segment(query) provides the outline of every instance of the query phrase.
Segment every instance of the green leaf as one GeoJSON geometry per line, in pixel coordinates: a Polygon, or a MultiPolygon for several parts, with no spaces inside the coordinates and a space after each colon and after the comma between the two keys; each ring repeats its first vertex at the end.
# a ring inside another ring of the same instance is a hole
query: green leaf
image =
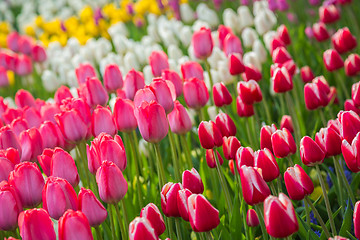
{"type": "Polygon", "coordinates": [[[345,214],[341,228],[339,234],[341,236],[346,236],[348,231],[351,231],[352,222],[353,210],[351,209],[350,200],[346,209],[345,214]]]}
{"type": "Polygon", "coordinates": [[[299,227],[298,234],[300,235],[300,239],[306,239],[319,240],[319,238],[309,227],[297,214],[298,224],[299,222],[299,227]],[[308,237],[309,235],[309,239],[308,237]]]}

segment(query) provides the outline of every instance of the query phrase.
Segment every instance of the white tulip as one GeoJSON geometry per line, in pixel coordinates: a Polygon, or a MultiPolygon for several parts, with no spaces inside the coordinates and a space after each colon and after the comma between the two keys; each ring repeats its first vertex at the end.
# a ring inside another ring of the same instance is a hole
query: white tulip
{"type": "Polygon", "coordinates": [[[60,81],[58,81],[56,76],[55,73],[49,70],[45,70],[42,75],[41,77],[44,88],[49,92],[52,92],[56,90],[60,85],[60,81]]]}
{"type": "Polygon", "coordinates": [[[112,25],[108,28],[108,32],[111,37],[112,38],[113,38],[117,35],[128,36],[128,31],[126,26],[123,22],[119,22],[117,23],[112,25]]]}
{"type": "Polygon", "coordinates": [[[207,109],[210,120],[215,121],[218,114],[217,107],[215,106],[209,106],[208,109],[207,109]]]}
{"type": "Polygon", "coordinates": [[[148,24],[147,31],[148,35],[156,42],[160,42],[161,40],[161,38],[160,38],[158,30],[156,25],[150,24],[149,26],[148,24]]]}
{"type": "Polygon", "coordinates": [[[223,19],[224,25],[229,27],[234,31],[232,32],[237,33],[241,31],[241,27],[237,13],[233,10],[229,8],[228,8],[224,10],[223,15],[223,19]]]}
{"type": "Polygon", "coordinates": [[[190,5],[184,3],[180,5],[180,12],[181,18],[184,23],[190,23],[194,21],[195,19],[195,14],[190,5]]]}
{"type": "Polygon", "coordinates": [[[152,81],[154,77],[152,73],[151,67],[150,65],[146,65],[143,69],[143,72],[146,86],[147,85],[149,85],[152,81]]]}
{"type": "Polygon", "coordinates": [[[120,54],[125,54],[128,48],[128,41],[125,36],[119,35],[117,35],[113,37],[113,42],[116,52],[120,54]]]}
{"type": "MultiPolygon", "coordinates": [[[[73,69],[69,71],[68,70],[66,78],[67,82],[67,86],[68,85],[71,87],[76,88],[78,87],[78,83],[75,72],[75,69],[73,69]]],[[[75,97],[73,93],[72,91],[72,95],[75,97]]]]}
{"type": "Polygon", "coordinates": [[[184,46],[184,47],[188,47],[190,45],[193,32],[192,33],[191,27],[187,26],[184,26],[181,30],[180,36],[180,40],[184,46]]]}
{"type": "Polygon", "coordinates": [[[243,42],[244,46],[248,48],[253,46],[253,43],[258,39],[258,35],[256,31],[252,28],[247,27],[247,28],[244,29],[241,34],[242,40],[242,44],[243,42]]]}
{"type": "Polygon", "coordinates": [[[219,45],[218,31],[212,31],[211,34],[214,48],[215,47],[219,47],[220,43],[219,45]]]}
{"type": "Polygon", "coordinates": [[[259,13],[255,18],[255,27],[257,31],[260,35],[262,35],[267,32],[273,28],[277,21],[276,17],[272,11],[268,9],[265,9],[259,13]]]}
{"type": "Polygon", "coordinates": [[[149,24],[156,24],[157,19],[158,17],[154,14],[151,13],[147,15],[147,20],[149,24]]]}
{"type": "Polygon", "coordinates": [[[149,157],[149,153],[148,149],[149,147],[149,143],[145,141],[145,140],[141,138],[139,141],[138,145],[139,147],[139,151],[141,155],[142,153],[145,157],[149,157]]]}
{"type": "MultiPolygon", "coordinates": [[[[208,23],[205,21],[199,19],[197,20],[196,20],[192,26],[192,29],[194,32],[199,30],[203,27],[207,28],[211,28],[210,27],[209,23],[208,23]]],[[[190,39],[191,41],[191,38],[190,39]]]]}
{"type": "Polygon", "coordinates": [[[168,51],[167,49],[169,59],[172,59],[177,60],[183,56],[183,54],[180,48],[176,45],[171,44],[168,48],[168,51]]]}
{"type": "Polygon", "coordinates": [[[255,1],[253,4],[253,12],[254,16],[256,16],[262,11],[266,9],[268,9],[268,5],[267,1],[255,1]]]}
{"type": "Polygon", "coordinates": [[[163,42],[166,47],[170,46],[171,44],[178,45],[178,41],[177,39],[171,30],[164,30],[166,31],[161,31],[160,34],[161,38],[163,42]]]}
{"type": "Polygon", "coordinates": [[[258,57],[256,53],[252,51],[248,52],[246,52],[243,57],[243,61],[245,65],[249,65],[251,64],[261,71],[262,67],[261,62],[258,57]]]}
{"type": "Polygon", "coordinates": [[[227,60],[227,57],[226,57],[224,52],[217,47],[214,47],[212,53],[208,59],[207,59],[211,67],[211,68],[218,69],[218,63],[222,60],[227,60]]]}
{"type": "Polygon", "coordinates": [[[202,20],[206,22],[212,27],[219,25],[219,20],[216,11],[213,10],[209,8],[208,7],[205,3],[201,3],[197,6],[196,10],[197,14],[199,20],[202,20]]]}
{"type": "Polygon", "coordinates": [[[224,84],[228,84],[233,82],[235,80],[233,76],[230,74],[229,69],[228,60],[226,59],[219,62],[218,65],[219,66],[217,74],[218,74],[219,78],[220,81],[218,82],[223,82],[224,84]]]}
{"type": "Polygon", "coordinates": [[[253,16],[250,11],[248,7],[246,6],[240,6],[237,10],[239,22],[240,27],[243,28],[253,26],[254,22],[253,16]]]}
{"type": "Polygon", "coordinates": [[[256,39],[254,43],[252,49],[256,54],[257,55],[260,62],[263,63],[267,60],[267,52],[262,42],[260,41],[262,40],[256,39]]]}
{"type": "Polygon", "coordinates": [[[126,66],[124,66],[127,70],[128,71],[132,69],[133,68],[138,71],[140,68],[139,64],[136,58],[136,55],[132,52],[127,52],[124,57],[124,65],[126,66]]]}
{"type": "Polygon", "coordinates": [[[169,64],[169,69],[177,72],[180,74],[180,72],[179,65],[178,65],[176,60],[172,59],[170,59],[168,60],[169,64]]]}

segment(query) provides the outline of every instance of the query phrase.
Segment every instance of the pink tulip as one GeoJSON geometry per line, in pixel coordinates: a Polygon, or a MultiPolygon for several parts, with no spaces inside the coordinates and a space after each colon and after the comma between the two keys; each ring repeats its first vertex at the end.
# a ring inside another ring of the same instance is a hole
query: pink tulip
{"type": "Polygon", "coordinates": [[[188,113],[184,107],[180,102],[176,100],[174,103],[174,107],[173,111],[168,114],[168,119],[170,127],[172,132],[176,134],[184,134],[190,131],[192,127],[191,119],[190,118],[188,113]]]}
{"type": "Polygon", "coordinates": [[[129,71],[125,77],[124,83],[124,87],[123,88],[125,92],[127,98],[131,100],[133,100],[136,92],[137,92],[137,90],[144,88],[145,84],[145,82],[143,74],[132,69],[132,70],[129,71]]]}
{"type": "Polygon", "coordinates": [[[20,108],[22,108],[26,106],[32,107],[36,107],[36,105],[35,100],[31,93],[26,90],[22,89],[21,89],[19,90],[18,90],[15,96],[15,101],[16,105],[20,108]]]}
{"type": "Polygon", "coordinates": [[[98,226],[106,220],[107,216],[107,211],[102,204],[96,197],[93,192],[89,189],[81,188],[81,189],[78,196],[78,209],[85,215],[89,222],[90,226],[94,227],[98,226]]]}
{"type": "Polygon", "coordinates": [[[11,147],[19,151],[20,157],[21,157],[22,150],[18,139],[15,134],[8,126],[3,126],[5,127],[0,128],[0,149],[7,149],[11,147]]]}
{"type": "Polygon", "coordinates": [[[51,174],[51,166],[52,158],[54,151],[53,149],[45,148],[42,153],[41,155],[37,156],[37,159],[44,174],[49,177],[51,174]]]}
{"type": "Polygon", "coordinates": [[[249,209],[247,212],[246,222],[248,226],[253,227],[255,227],[259,225],[260,224],[258,216],[255,210],[253,209],[249,209]]]}
{"type": "Polygon", "coordinates": [[[169,69],[168,57],[167,56],[165,52],[161,51],[153,51],[149,57],[149,63],[151,67],[152,73],[154,77],[159,77],[162,75],[162,71],[165,70],[169,69]]]}
{"type": "Polygon", "coordinates": [[[164,71],[163,69],[161,76],[163,80],[166,80],[172,82],[175,88],[176,94],[177,97],[181,96],[183,92],[183,81],[182,79],[177,72],[169,69],[165,69],[164,71]]]}
{"type": "Polygon", "coordinates": [[[192,192],[188,189],[185,188],[178,191],[177,196],[177,205],[180,215],[185,221],[189,221],[189,213],[188,208],[187,201],[190,195],[192,195],[192,192]]]}
{"type": "Polygon", "coordinates": [[[129,239],[132,240],[140,240],[144,239],[151,240],[158,240],[158,236],[156,235],[155,231],[148,220],[144,218],[138,217],[136,217],[129,225],[129,239]]]}
{"type": "Polygon", "coordinates": [[[161,214],[158,208],[155,204],[151,203],[150,203],[147,205],[141,210],[140,217],[143,218],[147,219],[148,221],[151,225],[154,230],[156,235],[159,236],[165,232],[166,226],[165,228],[165,223],[161,214]]]}
{"type": "Polygon", "coordinates": [[[250,117],[254,115],[254,108],[252,104],[245,104],[242,100],[240,96],[238,96],[236,100],[237,105],[237,112],[238,116],[243,117],[250,117]]]}
{"type": "Polygon", "coordinates": [[[208,58],[211,54],[213,49],[213,42],[210,29],[203,27],[199,30],[194,32],[193,36],[192,37],[192,44],[194,52],[195,57],[199,59],[204,59],[208,58]]]}
{"type": "Polygon", "coordinates": [[[88,78],[86,82],[79,87],[78,90],[79,97],[83,98],[87,103],[90,106],[94,108],[98,105],[100,105],[104,106],[107,104],[109,97],[106,91],[99,80],[96,78],[88,78]]]}
{"type": "Polygon", "coordinates": [[[344,63],[345,72],[347,76],[354,76],[359,74],[360,70],[360,56],[357,54],[350,54],[347,58],[344,63]]]}
{"type": "Polygon", "coordinates": [[[235,136],[232,136],[228,137],[223,137],[223,143],[222,148],[223,146],[223,151],[225,158],[229,160],[234,159],[235,159],[236,154],[237,150],[241,147],[241,143],[240,142],[235,136]]]}
{"type": "Polygon", "coordinates": [[[341,154],[341,143],[342,141],[340,136],[338,132],[331,128],[322,128],[316,133],[315,138],[316,143],[320,146],[325,153],[325,157],[327,158],[331,156],[335,156],[339,154],[341,154]]]}
{"type": "Polygon", "coordinates": [[[266,125],[261,128],[260,133],[260,149],[268,148],[272,153],[273,151],[271,139],[272,134],[277,130],[276,126],[273,124],[271,125],[266,125]]]}
{"type": "Polygon", "coordinates": [[[60,148],[55,148],[53,152],[50,168],[50,175],[55,177],[59,177],[64,179],[68,181],[73,187],[77,186],[79,182],[79,177],[77,168],[75,164],[75,162],[71,155],[67,152],[60,148]]]}
{"type": "Polygon", "coordinates": [[[360,130],[360,119],[359,115],[352,111],[340,111],[338,114],[338,118],[340,125],[340,132],[339,132],[342,139],[346,139],[348,142],[352,142],[352,141],[356,135],[360,130]]]}
{"type": "Polygon", "coordinates": [[[331,4],[331,5],[326,6],[324,5],[319,8],[319,13],[320,21],[326,24],[331,23],[333,23],[339,20],[340,18],[340,13],[336,6],[331,4]]]}
{"type": "Polygon", "coordinates": [[[187,170],[184,171],[182,175],[182,184],[183,188],[189,189],[192,193],[201,194],[202,194],[204,190],[204,186],[200,175],[196,170],[195,168],[192,168],[191,171],[187,170]]]}
{"type": "Polygon", "coordinates": [[[94,111],[92,115],[92,122],[91,120],[92,132],[93,136],[97,136],[101,133],[106,133],[110,135],[115,135],[117,131],[113,117],[111,111],[109,107],[103,107],[98,105],[94,111]]]}
{"type": "Polygon", "coordinates": [[[184,80],[189,80],[193,78],[196,78],[200,80],[204,80],[203,70],[200,64],[196,62],[195,62],[190,61],[186,62],[181,65],[181,69],[182,75],[184,80]]]}
{"type": "Polygon", "coordinates": [[[208,122],[202,121],[199,126],[198,133],[200,141],[201,146],[206,149],[213,149],[213,148],[221,146],[223,142],[222,136],[220,131],[215,123],[216,122],[210,121],[208,122]]]}
{"type": "Polygon", "coordinates": [[[220,131],[223,137],[225,136],[227,137],[236,135],[236,127],[234,122],[230,117],[230,116],[225,113],[219,113],[216,117],[215,121],[216,125],[220,131]]]}
{"type": "Polygon", "coordinates": [[[91,230],[88,219],[87,219],[85,214],[80,211],[74,211],[70,209],[70,210],[66,211],[65,213],[60,219],[58,223],[59,240],[85,239],[89,240],[93,240],[93,238],[91,230]]]}
{"type": "Polygon", "coordinates": [[[209,95],[208,90],[205,84],[205,82],[196,78],[191,78],[193,79],[185,80],[184,87],[184,96],[186,104],[191,108],[198,109],[203,108],[201,107],[205,106],[209,99],[209,95]]]}
{"type": "Polygon", "coordinates": [[[39,128],[39,131],[43,141],[43,148],[54,148],[58,146],[60,147],[64,147],[65,145],[64,138],[58,125],[53,123],[53,122],[48,121],[44,121],[39,128]]]}
{"type": "Polygon", "coordinates": [[[61,105],[62,101],[63,100],[67,98],[73,98],[72,93],[71,93],[69,88],[63,85],[60,88],[59,87],[55,93],[54,98],[55,102],[59,105],[61,105]]]}
{"type": "Polygon", "coordinates": [[[161,192],[161,207],[164,214],[168,217],[180,217],[179,208],[178,210],[177,195],[179,190],[183,189],[182,185],[179,183],[175,183],[169,182],[163,186],[161,192]]]}
{"type": "Polygon", "coordinates": [[[341,149],[345,162],[349,169],[353,172],[359,172],[360,170],[360,154],[359,156],[360,142],[359,140],[360,136],[358,132],[355,138],[351,141],[353,142],[348,142],[345,138],[342,142],[341,149]]]}
{"type": "Polygon", "coordinates": [[[311,82],[314,78],[315,77],[310,67],[309,66],[305,66],[300,69],[301,80],[302,79],[304,83],[311,82]]]}
{"type": "Polygon", "coordinates": [[[155,78],[149,86],[150,90],[155,94],[156,100],[164,109],[166,113],[170,113],[173,110],[174,106],[174,102],[176,99],[176,95],[175,88],[172,82],[163,80],[160,78],[155,78]]]}
{"type": "Polygon", "coordinates": [[[320,42],[327,40],[330,36],[327,29],[325,24],[322,22],[317,22],[319,23],[315,23],[312,28],[313,34],[317,41],[320,42]]]}
{"type": "Polygon", "coordinates": [[[22,146],[21,162],[28,161],[36,161],[37,156],[41,154],[43,150],[43,143],[41,135],[37,128],[32,128],[22,132],[19,137],[20,143],[22,146]]]}
{"type": "Polygon", "coordinates": [[[118,66],[114,64],[110,64],[105,67],[103,79],[105,90],[106,88],[107,92],[114,92],[118,89],[121,89],[123,86],[123,80],[121,72],[118,66]]]}
{"type": "Polygon", "coordinates": [[[18,55],[16,59],[15,57],[15,73],[21,76],[31,75],[29,74],[31,74],[33,70],[31,58],[25,55],[18,55]]]}
{"type": "Polygon", "coordinates": [[[96,77],[96,73],[95,70],[92,65],[86,63],[84,64],[80,64],[79,67],[76,68],[75,71],[78,83],[80,85],[86,82],[88,78],[91,78],[96,77]]]}
{"type": "Polygon", "coordinates": [[[118,131],[125,132],[130,132],[136,129],[137,127],[137,121],[134,112],[134,104],[131,100],[127,99],[117,98],[117,99],[114,106],[114,118],[117,128],[118,131]]]}
{"type": "MultiPolygon", "coordinates": [[[[8,231],[13,230],[17,227],[19,214],[23,211],[21,202],[18,196],[14,187],[5,181],[0,180],[0,211],[2,215],[3,216],[7,216],[5,217],[0,218],[0,230],[4,231],[8,231]]],[[[1,165],[1,159],[0,161],[0,167],[1,165]]]]}
{"type": "Polygon", "coordinates": [[[224,43],[224,41],[225,39],[228,34],[232,34],[232,29],[229,27],[223,26],[225,25],[220,25],[218,28],[218,33],[219,45],[220,49],[223,49],[224,43]]]}
{"type": "Polygon", "coordinates": [[[340,29],[332,36],[331,41],[332,39],[332,44],[336,51],[337,51],[341,54],[350,51],[356,47],[357,45],[357,41],[355,37],[351,34],[350,30],[346,27],[340,29]]]}
{"type": "Polygon", "coordinates": [[[331,72],[341,68],[344,66],[344,63],[341,57],[337,51],[332,49],[327,49],[323,54],[323,59],[326,69],[331,72]]]}
{"type": "MultiPolygon", "coordinates": [[[[206,156],[205,156],[207,164],[210,168],[215,168],[217,165],[214,153],[214,150],[212,149],[207,149],[206,152],[206,156]]],[[[221,165],[223,164],[223,160],[221,156],[217,150],[216,149],[216,153],[219,160],[219,164],[221,165]]]]}
{"type": "Polygon", "coordinates": [[[225,37],[224,42],[224,49],[223,49],[226,56],[228,56],[234,53],[237,53],[241,55],[243,54],[243,51],[240,39],[235,35],[230,33],[225,37]]]}

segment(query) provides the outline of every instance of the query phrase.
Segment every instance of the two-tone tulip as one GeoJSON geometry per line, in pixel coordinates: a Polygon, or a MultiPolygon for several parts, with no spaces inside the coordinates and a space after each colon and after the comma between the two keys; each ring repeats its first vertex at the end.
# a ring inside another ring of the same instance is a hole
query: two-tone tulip
{"type": "Polygon", "coordinates": [[[286,172],[284,174],[284,178],[285,184],[289,197],[293,200],[302,200],[305,196],[310,195],[314,191],[314,187],[313,183],[311,179],[306,173],[300,165],[296,164],[294,165],[296,166],[287,168],[286,172]]]}

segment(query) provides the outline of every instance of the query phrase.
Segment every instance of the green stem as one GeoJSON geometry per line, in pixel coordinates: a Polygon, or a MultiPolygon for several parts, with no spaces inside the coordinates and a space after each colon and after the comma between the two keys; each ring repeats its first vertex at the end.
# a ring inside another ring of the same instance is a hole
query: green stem
{"type": "Polygon", "coordinates": [[[114,221],[114,214],[112,209],[112,205],[110,204],[109,203],[108,208],[109,215],[111,227],[112,237],[112,239],[116,239],[116,231],[114,221]]]}
{"type": "Polygon", "coordinates": [[[210,231],[205,233],[207,239],[210,240],[214,240],[214,238],[212,236],[210,231]]]}
{"type": "Polygon", "coordinates": [[[249,142],[252,147],[256,147],[255,146],[250,130],[251,123],[250,122],[250,117],[246,117],[246,122],[247,120],[246,124],[246,126],[247,124],[246,129],[248,140],[249,142]]]}
{"type": "Polygon", "coordinates": [[[290,163],[290,167],[293,167],[294,166],[294,162],[292,160],[290,156],[288,156],[286,157],[289,163],[290,163]]]}
{"type": "Polygon", "coordinates": [[[180,167],[179,164],[177,156],[174,142],[174,138],[173,133],[172,134],[170,127],[168,133],[169,138],[170,146],[172,157],[174,172],[175,177],[175,181],[180,181],[181,179],[180,167]]]}
{"type": "Polygon", "coordinates": [[[282,187],[280,178],[281,176],[280,174],[279,177],[277,179],[277,183],[278,193],[282,192],[282,187]]]}
{"type": "Polygon", "coordinates": [[[270,187],[271,190],[274,196],[277,196],[276,188],[275,187],[273,181],[269,183],[270,187]]]}
{"type": "Polygon", "coordinates": [[[200,240],[205,240],[204,236],[202,232],[197,232],[198,237],[199,235],[200,240]]]}
{"type": "Polygon", "coordinates": [[[306,214],[306,222],[309,228],[310,229],[311,229],[310,220],[310,212],[308,206],[308,204],[306,200],[303,200],[306,214]]]}
{"type": "Polygon", "coordinates": [[[129,225],[129,223],[128,216],[125,204],[125,200],[123,198],[121,201],[121,206],[123,214],[125,226],[126,226],[125,231],[125,232],[127,236],[127,232],[129,225]]]}
{"type": "Polygon", "coordinates": [[[253,239],[251,238],[252,237],[248,238],[248,230],[249,228],[246,222],[246,217],[247,215],[245,201],[242,194],[242,189],[241,185],[240,176],[236,170],[236,177],[237,183],[239,187],[239,200],[241,201],[240,210],[240,214],[242,215],[243,223],[245,231],[245,238],[248,239],[253,239]]]}
{"type": "Polygon", "coordinates": [[[138,160],[140,172],[141,173],[144,168],[143,169],[143,164],[141,160],[140,160],[141,158],[138,146],[139,140],[138,142],[138,138],[136,132],[137,131],[132,131],[133,138],[134,142],[135,151],[138,157],[138,160]]]}
{"type": "Polygon", "coordinates": [[[319,111],[320,117],[322,121],[324,127],[328,126],[327,125],[327,122],[325,118],[323,108],[320,108],[319,111]]]}
{"type": "Polygon", "coordinates": [[[78,154],[80,158],[80,161],[82,165],[83,170],[85,174],[84,173],[86,180],[86,185],[90,188],[91,188],[91,184],[90,177],[88,172],[87,159],[86,152],[86,148],[85,141],[81,141],[77,146],[76,149],[77,147],[78,154]],[[83,150],[84,148],[85,152],[83,150]]]}
{"type": "Polygon", "coordinates": [[[181,146],[182,145],[185,152],[186,159],[188,164],[188,168],[192,168],[193,166],[191,155],[191,153],[189,149],[189,148],[185,135],[180,135],[180,137],[182,142],[181,146]]]}
{"type": "Polygon", "coordinates": [[[204,118],[203,114],[202,109],[198,109],[197,112],[199,119],[200,124],[204,119],[204,118]]]}
{"type": "Polygon", "coordinates": [[[339,84],[342,91],[346,99],[351,99],[351,98],[348,92],[348,88],[346,86],[344,81],[346,80],[339,72],[338,70],[334,72],[335,76],[335,79],[338,84],[339,84]]]}
{"type": "Polygon", "coordinates": [[[115,207],[116,213],[117,215],[120,228],[122,240],[124,240],[128,239],[127,237],[127,233],[124,227],[123,222],[121,217],[119,208],[117,204],[112,205],[115,207]]]}
{"type": "Polygon", "coordinates": [[[165,184],[165,173],[161,156],[159,143],[155,143],[156,157],[157,163],[157,167],[159,179],[159,183],[160,189],[160,191],[165,184]]]}
{"type": "Polygon", "coordinates": [[[180,218],[175,218],[175,223],[177,235],[177,239],[180,240],[182,240],[182,236],[180,222],[180,218]]]}
{"type": "Polygon", "coordinates": [[[331,228],[333,235],[335,236],[337,235],[336,230],[336,229],[332,213],[331,208],[330,202],[329,201],[328,196],[326,192],[326,189],[324,181],[322,177],[320,169],[318,165],[316,165],[316,169],[323,194],[326,207],[328,215],[331,228]]]}
{"type": "Polygon", "coordinates": [[[267,121],[268,121],[267,124],[271,124],[272,122],[272,118],[270,113],[269,108],[265,99],[263,95],[263,97],[262,104],[265,110],[267,121]]]}
{"type": "Polygon", "coordinates": [[[264,219],[262,211],[258,203],[256,206],[255,204],[255,209],[259,217],[261,230],[262,231],[263,239],[268,240],[268,234],[267,234],[264,222],[264,219]]]}
{"type": "Polygon", "coordinates": [[[330,238],[331,237],[330,233],[326,227],[325,223],[324,222],[319,213],[315,207],[312,203],[310,199],[306,196],[305,195],[305,200],[311,208],[315,216],[319,222],[326,236],[326,238],[330,238]]]}
{"type": "Polygon", "coordinates": [[[334,166],[335,168],[336,176],[338,180],[336,184],[338,185],[339,194],[339,198],[340,204],[342,207],[341,211],[343,215],[344,214],[345,208],[345,204],[343,196],[343,180],[340,171],[340,167],[338,161],[333,157],[334,166]]]}
{"type": "Polygon", "coordinates": [[[341,167],[338,161],[336,161],[339,166],[339,171],[342,177],[343,181],[345,185],[345,187],[350,196],[350,198],[353,204],[357,203],[356,202],[356,201],[353,191],[350,186],[346,178],[343,167],[341,167]]]}
{"type": "Polygon", "coordinates": [[[285,95],[286,100],[291,117],[295,125],[294,127],[295,137],[297,145],[297,147],[300,141],[300,135],[301,137],[300,130],[300,125],[298,121],[298,118],[295,112],[295,107],[293,103],[289,92],[286,92],[285,95]]]}
{"type": "Polygon", "coordinates": [[[99,226],[96,226],[95,229],[97,237],[98,240],[103,240],[101,232],[99,226]]]}

